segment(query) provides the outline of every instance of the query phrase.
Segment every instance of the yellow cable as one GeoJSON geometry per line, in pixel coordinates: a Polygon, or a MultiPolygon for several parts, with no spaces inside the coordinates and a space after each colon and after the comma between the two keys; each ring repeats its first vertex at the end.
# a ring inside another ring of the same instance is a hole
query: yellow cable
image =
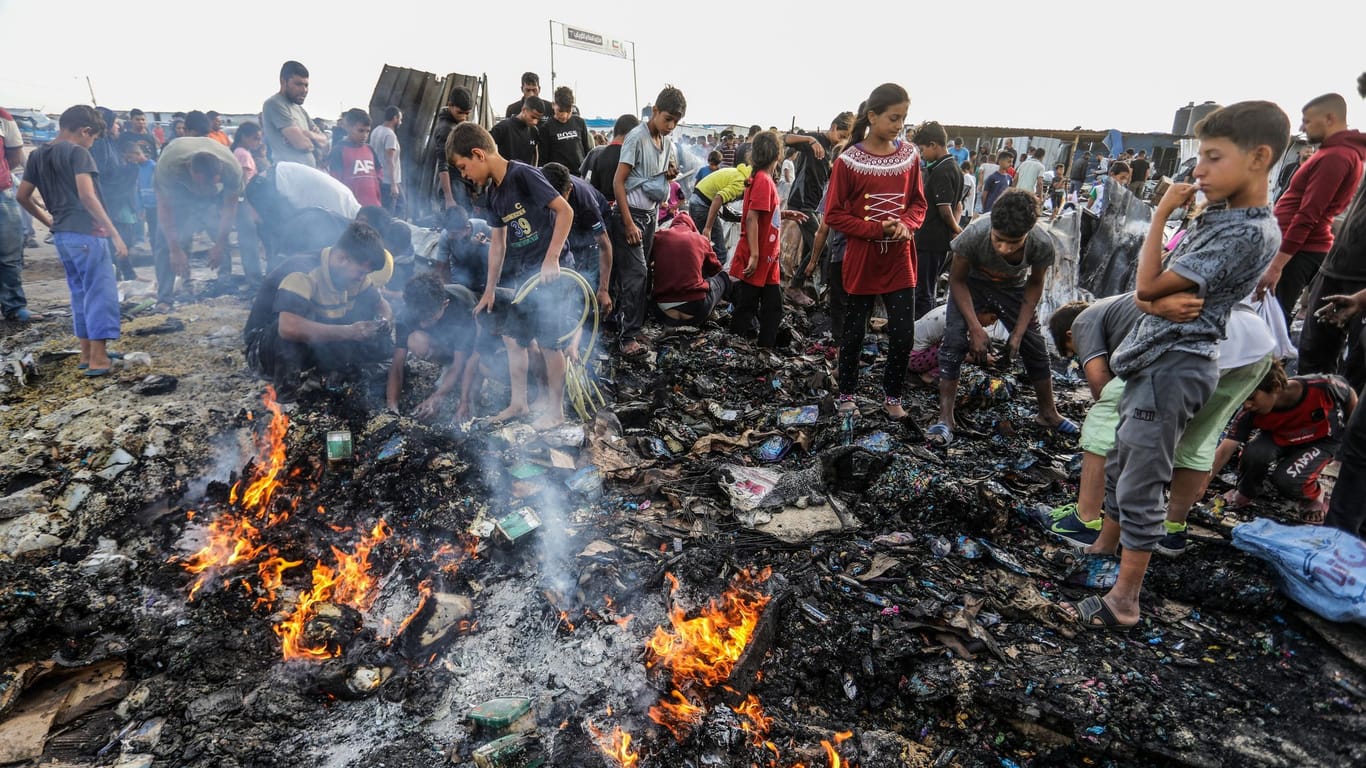
{"type": "MultiPolygon", "coordinates": [[[[584,420],[589,419],[596,408],[606,407],[606,398],[596,384],[588,375],[585,362],[569,359],[566,364],[565,388],[576,413],[584,420]]],[[[587,347],[590,351],[596,348],[600,325],[600,314],[595,290],[581,274],[573,270],[561,268],[561,275],[574,281],[579,287],[585,299],[583,312],[572,329],[557,340],[562,343],[570,341],[584,326],[590,314],[594,320],[587,347]]],[[[527,279],[518,289],[514,296],[513,304],[521,303],[542,281],[539,273],[527,279]]]]}

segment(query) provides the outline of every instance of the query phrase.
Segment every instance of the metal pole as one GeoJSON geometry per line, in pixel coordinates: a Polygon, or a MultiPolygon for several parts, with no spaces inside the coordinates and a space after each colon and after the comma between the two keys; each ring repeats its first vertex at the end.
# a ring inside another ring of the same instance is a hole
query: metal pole
{"type": "Polygon", "coordinates": [[[93,88],[93,84],[90,77],[87,75],[85,78],[91,98],[92,105],[98,106],[98,102],[95,96],[93,88]]]}
{"type": "Polygon", "coordinates": [[[555,45],[553,28],[554,26],[554,20],[549,20],[550,44],[550,59],[551,71],[550,75],[551,87],[551,93],[555,88],[555,77],[556,77],[554,61],[554,49],[555,45]]]}
{"type": "Polygon", "coordinates": [[[637,65],[636,61],[637,57],[636,47],[634,42],[630,41],[632,49],[633,85],[633,95],[635,107],[634,114],[638,116],[640,112],[638,90],[638,84],[637,65]]]}

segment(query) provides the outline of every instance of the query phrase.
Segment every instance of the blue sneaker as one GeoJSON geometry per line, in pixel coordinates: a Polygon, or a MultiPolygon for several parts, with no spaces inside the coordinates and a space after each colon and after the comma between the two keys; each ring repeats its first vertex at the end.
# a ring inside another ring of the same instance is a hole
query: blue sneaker
{"type": "Polygon", "coordinates": [[[1188,525],[1184,523],[1174,523],[1170,521],[1164,521],[1166,533],[1155,547],[1156,552],[1167,557],[1178,557],[1186,551],[1188,542],[1188,525]]]}
{"type": "Polygon", "coordinates": [[[29,309],[25,308],[21,308],[7,315],[4,319],[15,322],[27,323],[37,319],[29,309]]]}
{"type": "Polygon", "coordinates": [[[1054,511],[1059,512],[1069,507],[1066,512],[1061,513],[1049,528],[1050,532],[1062,538],[1076,547],[1088,547],[1096,541],[1099,535],[1104,521],[1099,518],[1094,521],[1087,522],[1082,520],[1077,512],[1075,505],[1067,505],[1054,511]]]}

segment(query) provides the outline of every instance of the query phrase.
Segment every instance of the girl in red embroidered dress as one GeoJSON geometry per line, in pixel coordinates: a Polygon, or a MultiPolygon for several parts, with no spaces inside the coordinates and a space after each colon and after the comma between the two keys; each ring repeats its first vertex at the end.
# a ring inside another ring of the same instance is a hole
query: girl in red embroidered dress
{"type": "Polygon", "coordinates": [[[858,383],[859,359],[869,316],[876,298],[881,296],[887,311],[889,344],[883,379],[886,414],[902,421],[907,415],[900,401],[909,357],[914,341],[914,288],[916,284],[916,257],[913,235],[925,218],[927,207],[920,180],[920,156],[911,142],[897,139],[909,109],[909,97],[903,87],[889,82],[875,89],[858,113],[848,147],[834,163],[827,192],[826,224],[847,236],[847,247],[841,273],[848,296],[848,308],[841,334],[838,377],[841,412],[852,412],[858,383]]]}

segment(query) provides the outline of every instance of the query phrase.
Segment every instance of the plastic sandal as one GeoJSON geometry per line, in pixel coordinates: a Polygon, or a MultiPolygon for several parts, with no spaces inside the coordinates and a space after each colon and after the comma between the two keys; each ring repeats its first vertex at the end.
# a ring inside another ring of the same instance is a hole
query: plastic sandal
{"type": "Polygon", "coordinates": [[[948,447],[953,441],[953,434],[948,425],[942,422],[937,422],[926,430],[926,439],[933,444],[942,447],[948,447]]]}

